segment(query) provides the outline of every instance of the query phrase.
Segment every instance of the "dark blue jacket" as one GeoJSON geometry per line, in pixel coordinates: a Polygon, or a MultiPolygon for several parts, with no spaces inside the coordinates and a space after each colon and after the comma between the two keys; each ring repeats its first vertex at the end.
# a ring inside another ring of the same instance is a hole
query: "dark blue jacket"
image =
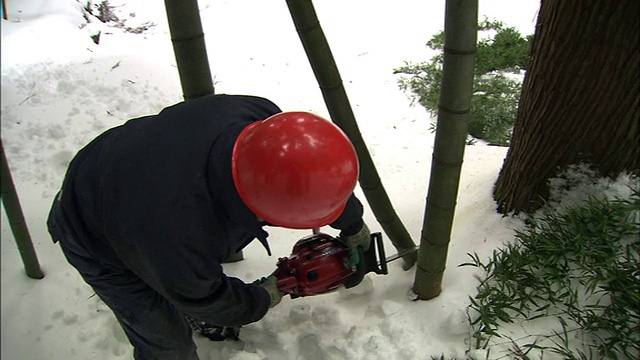
{"type": "MultiPolygon", "coordinates": [[[[244,205],[235,188],[231,173],[231,154],[235,140],[244,127],[252,122],[262,120],[281,111],[274,103],[262,98],[249,96],[213,95],[171,106],[156,115],[131,120],[100,135],[79,152],[70,164],[59,198],[67,230],[96,259],[111,266],[130,270],[183,311],[197,319],[218,325],[237,326],[257,321],[267,312],[270,301],[268,293],[262,288],[225,275],[221,265],[224,260],[242,249],[257,237],[268,250],[267,234],[252,212],[244,205]]],[[[362,225],[362,204],[352,195],[341,217],[331,225],[347,234],[357,232],[362,225]]]]}

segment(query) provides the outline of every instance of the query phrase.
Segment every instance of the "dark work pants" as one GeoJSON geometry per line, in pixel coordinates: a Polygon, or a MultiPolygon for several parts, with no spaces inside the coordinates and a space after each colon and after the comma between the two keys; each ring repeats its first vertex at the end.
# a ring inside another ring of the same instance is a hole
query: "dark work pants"
{"type": "Polygon", "coordinates": [[[130,342],[134,347],[134,357],[138,360],[197,360],[196,347],[192,338],[192,331],[183,314],[168,301],[129,270],[118,268],[104,264],[89,254],[65,230],[66,228],[57,200],[48,219],[49,230],[54,239],[59,241],[62,250],[69,263],[75,267],[87,283],[113,312],[124,330],[130,342]]]}

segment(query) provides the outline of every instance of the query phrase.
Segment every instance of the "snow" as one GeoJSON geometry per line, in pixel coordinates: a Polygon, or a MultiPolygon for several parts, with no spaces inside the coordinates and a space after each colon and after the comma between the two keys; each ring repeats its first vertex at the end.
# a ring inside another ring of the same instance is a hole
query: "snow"
{"type": "MultiPolygon", "coordinates": [[[[26,277],[6,216],[2,215],[1,303],[2,307],[2,359],[131,359],[132,349],[113,315],[65,260],[58,246],[51,242],[44,223],[52,200],[60,185],[68,163],[77,150],[101,132],[128,119],[154,113],[183,99],[162,0],[110,1],[122,23],[120,27],[99,22],[94,16],[83,17],[84,0],[7,0],[9,20],[2,20],[2,139],[26,219],[45,277],[41,281],[26,277]],[[150,22],[154,25],[139,35],[123,30],[150,22]],[[100,32],[100,44],[95,44],[89,36],[100,32]]],[[[483,352],[470,348],[466,308],[477,284],[473,268],[457,266],[468,260],[467,253],[477,252],[481,258],[513,237],[513,229],[522,227],[522,220],[497,214],[490,194],[506,154],[507,148],[475,145],[467,147],[442,295],[430,301],[409,301],[408,294],[414,279],[414,270],[403,271],[399,261],[391,263],[389,276],[368,275],[358,287],[318,296],[284,300],[258,322],[243,327],[240,342],[214,343],[195,335],[201,359],[431,359],[432,355],[462,358],[468,354],[483,358],[483,352]]],[[[401,0],[384,2],[327,0],[314,4],[328,39],[361,130],[393,205],[414,240],[419,243],[432,153],[433,135],[429,130],[430,116],[422,107],[411,106],[407,95],[399,91],[393,69],[409,62],[427,60],[431,55],[425,44],[444,24],[444,1],[401,0]]],[[[284,1],[262,0],[228,1],[200,0],[201,17],[217,93],[251,94],[269,98],[285,110],[311,111],[329,117],[284,1]]],[[[273,257],[268,257],[258,243],[245,248],[245,261],[225,265],[225,272],[249,282],[273,271],[278,256],[287,256],[296,240],[310,232],[269,228],[273,257]]],[[[533,33],[539,3],[535,1],[481,0],[479,15],[500,20],[526,34],[533,33]]],[[[365,219],[373,231],[382,231],[367,206],[365,219]]],[[[594,184],[601,188],[623,189],[623,182],[594,184]]],[[[503,355],[506,347],[495,346],[491,356],[503,355]]],[[[396,251],[386,240],[387,254],[396,251]]]]}

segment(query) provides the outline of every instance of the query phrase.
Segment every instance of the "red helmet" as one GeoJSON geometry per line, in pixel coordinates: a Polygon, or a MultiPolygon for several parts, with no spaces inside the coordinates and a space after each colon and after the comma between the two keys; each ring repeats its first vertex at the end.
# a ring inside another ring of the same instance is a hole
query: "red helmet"
{"type": "Polygon", "coordinates": [[[283,112],[249,125],[241,132],[234,146],[232,158],[232,172],[235,185],[242,200],[257,216],[274,225],[294,229],[306,229],[317,228],[331,223],[339,217],[356,185],[359,172],[359,167],[356,153],[352,144],[343,132],[332,122],[307,112],[283,112]]]}

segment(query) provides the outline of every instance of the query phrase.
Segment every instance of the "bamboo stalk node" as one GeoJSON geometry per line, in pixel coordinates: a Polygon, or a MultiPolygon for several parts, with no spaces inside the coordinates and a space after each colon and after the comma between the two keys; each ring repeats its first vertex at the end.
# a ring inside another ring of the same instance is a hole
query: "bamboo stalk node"
{"type": "Polygon", "coordinates": [[[428,198],[427,200],[427,204],[428,208],[436,208],[442,211],[446,211],[447,212],[451,211],[455,211],[456,204],[455,203],[451,206],[447,207],[437,204],[428,198]]]}
{"type": "Polygon", "coordinates": [[[432,161],[441,165],[448,168],[457,168],[462,166],[463,162],[462,158],[460,161],[453,163],[449,162],[445,162],[436,158],[435,157],[432,161]]]}
{"type": "Polygon", "coordinates": [[[449,108],[442,105],[439,105],[438,107],[438,111],[441,112],[446,112],[459,115],[465,115],[470,113],[471,109],[470,107],[465,109],[459,110],[449,108]]]}
{"type": "Polygon", "coordinates": [[[445,53],[451,54],[454,55],[464,55],[462,56],[471,55],[475,55],[476,53],[475,47],[473,50],[461,50],[457,49],[449,48],[445,46],[443,49],[445,53]]]}
{"type": "Polygon", "coordinates": [[[445,268],[444,268],[441,270],[436,271],[432,271],[428,270],[423,267],[422,267],[420,263],[417,264],[417,269],[426,275],[439,276],[443,274],[445,270],[445,268]]]}
{"type": "Polygon", "coordinates": [[[305,26],[300,25],[297,29],[298,34],[302,35],[312,31],[316,29],[320,29],[321,30],[320,22],[318,21],[313,24],[305,26]]]}
{"type": "Polygon", "coordinates": [[[333,91],[338,90],[342,88],[344,88],[343,84],[340,80],[337,84],[333,85],[325,86],[319,85],[320,89],[322,90],[329,91],[333,91]]]}
{"type": "Polygon", "coordinates": [[[203,39],[204,37],[204,33],[202,33],[195,35],[186,37],[178,38],[173,38],[170,40],[174,43],[186,42],[196,40],[203,39]]]}

